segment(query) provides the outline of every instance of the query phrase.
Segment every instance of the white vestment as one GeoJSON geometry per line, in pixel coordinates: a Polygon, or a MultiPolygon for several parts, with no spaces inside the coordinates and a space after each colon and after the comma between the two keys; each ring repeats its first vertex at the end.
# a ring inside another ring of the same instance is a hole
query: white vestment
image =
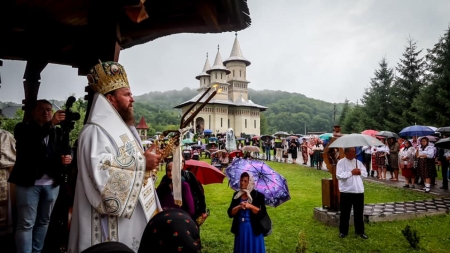
{"type": "Polygon", "coordinates": [[[138,249],[143,232],[148,222],[161,208],[155,190],[153,182],[150,178],[144,187],[145,159],[140,141],[135,136],[116,111],[103,95],[97,93],[94,97],[93,104],[89,117],[79,136],[78,145],[78,173],[69,241],[68,253],[78,253],[93,245],[107,241],[117,241],[123,243],[135,251],[138,249]]]}

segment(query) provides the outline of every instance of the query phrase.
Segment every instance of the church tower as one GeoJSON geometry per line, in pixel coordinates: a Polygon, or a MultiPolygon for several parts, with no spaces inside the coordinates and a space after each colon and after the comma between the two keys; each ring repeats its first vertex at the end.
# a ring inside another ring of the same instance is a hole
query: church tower
{"type": "Polygon", "coordinates": [[[223,64],[218,45],[218,49],[214,64],[210,69],[205,72],[210,75],[210,85],[213,86],[217,86],[216,88],[219,90],[215,97],[216,100],[224,100],[228,101],[228,93],[229,85],[227,81],[227,75],[230,74],[230,70],[227,69],[223,64]]]}
{"type": "Polygon", "coordinates": [[[196,90],[202,92],[205,90],[210,86],[210,75],[207,73],[206,73],[210,68],[210,64],[208,59],[208,55],[207,53],[206,61],[204,65],[203,71],[198,75],[195,78],[200,81],[200,84],[199,89],[196,90]]]}
{"type": "Polygon", "coordinates": [[[248,101],[248,84],[250,83],[246,78],[246,67],[252,63],[243,57],[239,43],[236,35],[232,50],[229,58],[224,61],[226,68],[229,69],[231,73],[228,76],[229,89],[228,92],[229,99],[234,102],[235,102],[241,99],[248,101]]]}

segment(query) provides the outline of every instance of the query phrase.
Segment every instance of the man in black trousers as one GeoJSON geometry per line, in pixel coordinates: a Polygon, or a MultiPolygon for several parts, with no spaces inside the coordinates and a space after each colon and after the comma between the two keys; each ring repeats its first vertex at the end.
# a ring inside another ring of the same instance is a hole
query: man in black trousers
{"type": "Polygon", "coordinates": [[[349,223],[352,206],[353,206],[355,233],[360,237],[367,240],[368,238],[364,231],[364,223],[363,219],[364,205],[364,187],[362,177],[367,177],[367,173],[366,169],[362,163],[356,159],[356,149],[352,147],[343,149],[346,157],[338,161],[336,169],[336,176],[338,180],[340,195],[340,215],[339,230],[340,232],[339,237],[344,238],[348,235],[349,227],[349,223]]]}

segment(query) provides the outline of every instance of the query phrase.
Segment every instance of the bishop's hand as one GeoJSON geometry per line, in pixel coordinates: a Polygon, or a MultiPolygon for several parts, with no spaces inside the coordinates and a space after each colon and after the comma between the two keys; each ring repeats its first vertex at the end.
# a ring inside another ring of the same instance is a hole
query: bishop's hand
{"type": "Polygon", "coordinates": [[[159,155],[155,153],[156,149],[156,147],[153,143],[144,153],[144,154],[146,161],[146,170],[153,170],[158,167],[161,160],[161,155],[159,155]]]}

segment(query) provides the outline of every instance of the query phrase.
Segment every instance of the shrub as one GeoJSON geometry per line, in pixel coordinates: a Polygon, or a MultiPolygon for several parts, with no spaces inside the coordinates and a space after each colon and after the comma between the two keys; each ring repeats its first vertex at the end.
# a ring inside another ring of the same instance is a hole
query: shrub
{"type": "Polygon", "coordinates": [[[308,243],[307,238],[306,240],[306,235],[304,231],[300,231],[297,245],[296,252],[297,253],[305,253],[307,249],[308,243]]]}
{"type": "Polygon", "coordinates": [[[405,238],[413,249],[417,249],[420,241],[420,237],[416,229],[412,229],[409,225],[406,225],[405,229],[402,230],[402,233],[405,238]]]}

